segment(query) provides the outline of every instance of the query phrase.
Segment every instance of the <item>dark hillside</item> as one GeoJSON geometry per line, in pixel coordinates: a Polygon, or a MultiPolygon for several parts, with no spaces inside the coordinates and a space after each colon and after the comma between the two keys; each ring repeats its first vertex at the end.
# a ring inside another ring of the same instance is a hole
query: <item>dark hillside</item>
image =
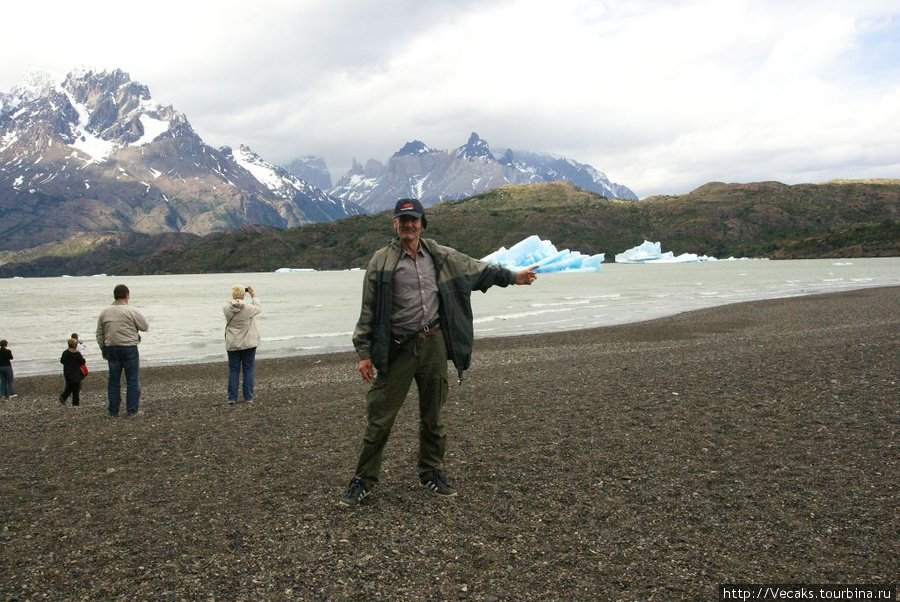
{"type": "MultiPolygon", "coordinates": [[[[775,182],[740,184],[709,183],[686,195],[651,197],[638,202],[610,200],[565,183],[508,186],[457,202],[441,203],[428,209],[428,236],[478,258],[502,246],[508,247],[534,233],[560,247],[588,254],[605,253],[609,262],[614,255],[648,240],[661,242],[664,250],[728,257],[810,258],[829,257],[900,256],[900,180],[838,182],[789,186],[775,182]]],[[[93,250],[66,256],[45,257],[22,264],[8,257],[0,268],[0,276],[110,273],[127,274],[194,273],[274,270],[282,267],[328,269],[363,267],[372,253],[393,235],[390,211],[283,230],[263,227],[249,227],[203,236],[134,236],[106,241],[93,250]]]]}

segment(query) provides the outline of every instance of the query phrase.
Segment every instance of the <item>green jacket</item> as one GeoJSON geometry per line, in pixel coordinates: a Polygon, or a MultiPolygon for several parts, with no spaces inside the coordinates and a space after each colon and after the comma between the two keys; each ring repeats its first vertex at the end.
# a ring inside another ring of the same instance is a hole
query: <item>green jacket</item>
{"type": "MultiPolygon", "coordinates": [[[[420,243],[434,260],[440,304],[440,321],[448,351],[448,357],[453,361],[461,380],[463,372],[469,368],[474,339],[473,317],[470,296],[473,290],[485,291],[495,285],[506,287],[515,283],[517,273],[475,259],[433,240],[422,238],[420,243]]],[[[402,250],[399,238],[395,238],[391,243],[374,254],[366,269],[360,317],[353,334],[353,344],[361,360],[370,358],[380,374],[387,374],[389,360],[393,273],[401,256],[402,250]]]]}

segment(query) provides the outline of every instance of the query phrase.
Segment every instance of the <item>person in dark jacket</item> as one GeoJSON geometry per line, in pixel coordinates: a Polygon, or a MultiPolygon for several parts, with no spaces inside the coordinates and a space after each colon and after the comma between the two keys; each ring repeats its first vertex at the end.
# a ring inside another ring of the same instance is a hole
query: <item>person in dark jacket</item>
{"type": "Polygon", "coordinates": [[[6,399],[18,397],[14,389],[14,374],[11,362],[14,358],[12,353],[8,346],[8,340],[0,340],[0,395],[6,399]]]}
{"type": "Polygon", "coordinates": [[[59,400],[61,404],[65,405],[70,395],[72,398],[72,405],[76,406],[80,405],[80,394],[81,386],[84,375],[81,370],[81,366],[86,364],[85,359],[78,349],[79,342],[77,338],[70,338],[67,345],[67,349],[62,352],[60,363],[63,364],[63,373],[65,381],[65,390],[59,395],[59,400]]]}
{"type": "Polygon", "coordinates": [[[485,291],[492,286],[529,285],[538,277],[533,268],[515,272],[477,260],[451,248],[421,237],[428,224],[424,209],[417,199],[401,199],[395,206],[393,225],[398,237],[374,254],[366,270],[360,316],[353,334],[353,343],[359,357],[358,370],[364,381],[371,384],[367,397],[367,425],[355,473],[340,501],[346,506],[356,506],[369,494],[378,481],[385,446],[395,419],[414,380],[418,388],[420,412],[418,474],[421,484],[439,496],[457,495],[441,469],[447,440],[441,412],[448,396],[447,360],[452,360],[461,381],[470,364],[474,333],[470,295],[473,290],[485,291]]]}

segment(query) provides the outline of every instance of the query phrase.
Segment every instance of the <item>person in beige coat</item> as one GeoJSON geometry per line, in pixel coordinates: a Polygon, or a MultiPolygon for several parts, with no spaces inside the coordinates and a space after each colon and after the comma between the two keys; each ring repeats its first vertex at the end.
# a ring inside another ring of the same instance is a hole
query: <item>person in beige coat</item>
{"type": "Polygon", "coordinates": [[[223,311],[226,322],[225,341],[229,367],[228,380],[228,402],[232,404],[237,401],[241,372],[243,372],[243,400],[249,402],[254,398],[254,367],[256,350],[260,343],[260,337],[254,317],[261,312],[261,305],[252,287],[235,284],[232,288],[232,298],[224,304],[223,311]],[[245,301],[246,294],[250,294],[250,304],[245,301]]]}

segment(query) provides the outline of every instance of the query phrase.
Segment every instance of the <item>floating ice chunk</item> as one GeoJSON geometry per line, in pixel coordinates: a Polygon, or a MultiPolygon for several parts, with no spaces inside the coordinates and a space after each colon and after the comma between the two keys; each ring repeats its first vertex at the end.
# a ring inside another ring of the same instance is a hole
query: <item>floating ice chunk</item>
{"type": "Polygon", "coordinates": [[[630,264],[663,263],[683,263],[709,261],[716,261],[716,258],[704,255],[700,256],[692,253],[686,253],[676,256],[670,251],[662,253],[660,242],[651,242],[645,240],[642,244],[626,251],[615,255],[615,263],[630,264]]]}
{"type": "Polygon", "coordinates": [[[277,273],[300,273],[312,272],[316,271],[312,268],[280,268],[275,271],[277,273]]]}
{"type": "Polygon", "coordinates": [[[514,245],[507,250],[504,246],[481,259],[485,262],[501,266],[511,270],[516,271],[537,265],[536,271],[541,273],[560,272],[593,272],[600,271],[605,254],[600,254],[589,256],[576,251],[565,249],[560,251],[548,240],[542,240],[536,235],[532,235],[514,245]]]}
{"type": "MultiPolygon", "coordinates": [[[[616,254],[615,259],[616,263],[644,263],[648,261],[658,260],[664,258],[661,249],[661,242],[652,243],[645,240],[642,244],[626,251],[622,253],[616,254]]],[[[673,256],[671,252],[666,255],[673,256]]]]}
{"type": "Polygon", "coordinates": [[[536,264],[539,260],[557,252],[550,241],[541,241],[538,236],[533,235],[515,244],[509,249],[503,247],[481,259],[486,262],[504,266],[515,265],[522,265],[527,264],[526,268],[536,264]]]}

